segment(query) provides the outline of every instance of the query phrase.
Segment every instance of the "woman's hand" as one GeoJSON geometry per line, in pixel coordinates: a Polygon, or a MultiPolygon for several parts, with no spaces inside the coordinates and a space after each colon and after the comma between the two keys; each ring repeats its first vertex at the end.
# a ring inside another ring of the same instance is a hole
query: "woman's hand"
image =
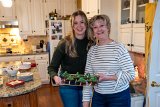
{"type": "Polygon", "coordinates": [[[99,82],[104,81],[116,81],[117,80],[117,76],[115,75],[106,75],[103,73],[99,73],[97,74],[99,78],[99,82]]]}
{"type": "Polygon", "coordinates": [[[90,107],[90,102],[86,101],[83,102],[83,107],[90,107]]]}
{"type": "Polygon", "coordinates": [[[54,76],[53,78],[56,84],[59,85],[60,85],[62,80],[61,79],[59,76],[54,76]]]}

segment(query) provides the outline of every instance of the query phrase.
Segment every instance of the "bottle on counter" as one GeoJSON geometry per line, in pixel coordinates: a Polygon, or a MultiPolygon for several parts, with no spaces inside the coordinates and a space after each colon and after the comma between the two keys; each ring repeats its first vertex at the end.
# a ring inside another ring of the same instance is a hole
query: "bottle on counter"
{"type": "Polygon", "coordinates": [[[45,42],[43,45],[43,51],[46,52],[47,51],[46,48],[47,48],[45,42]]]}

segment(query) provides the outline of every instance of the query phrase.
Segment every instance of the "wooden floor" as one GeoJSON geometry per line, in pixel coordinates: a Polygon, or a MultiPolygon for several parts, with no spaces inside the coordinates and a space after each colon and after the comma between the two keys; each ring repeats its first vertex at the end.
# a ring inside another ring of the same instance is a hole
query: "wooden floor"
{"type": "Polygon", "coordinates": [[[49,84],[47,85],[42,85],[42,87],[37,90],[38,103],[38,107],[63,107],[63,104],[62,104],[60,96],[59,97],[58,87],[55,86],[54,88],[53,86],[49,84]]]}

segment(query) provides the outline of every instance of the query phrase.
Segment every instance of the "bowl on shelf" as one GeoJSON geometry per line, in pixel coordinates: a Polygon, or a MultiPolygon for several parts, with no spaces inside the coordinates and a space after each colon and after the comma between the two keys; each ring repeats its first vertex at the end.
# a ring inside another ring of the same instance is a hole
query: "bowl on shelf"
{"type": "Polygon", "coordinates": [[[16,76],[19,69],[17,66],[8,66],[6,69],[7,73],[11,76],[16,76]]]}

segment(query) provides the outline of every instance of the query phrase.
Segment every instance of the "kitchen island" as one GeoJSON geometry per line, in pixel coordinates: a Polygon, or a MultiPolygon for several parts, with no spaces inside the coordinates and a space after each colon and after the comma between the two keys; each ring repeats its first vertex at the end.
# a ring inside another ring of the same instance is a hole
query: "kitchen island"
{"type": "Polygon", "coordinates": [[[28,82],[25,82],[23,85],[15,87],[15,88],[10,87],[6,85],[6,82],[10,81],[11,79],[15,79],[4,75],[3,78],[3,80],[4,82],[2,87],[0,87],[0,107],[38,107],[37,98],[37,90],[41,85],[42,84],[41,81],[39,74],[36,70],[37,70],[36,68],[32,68],[30,72],[33,72],[33,80],[28,82]]]}

